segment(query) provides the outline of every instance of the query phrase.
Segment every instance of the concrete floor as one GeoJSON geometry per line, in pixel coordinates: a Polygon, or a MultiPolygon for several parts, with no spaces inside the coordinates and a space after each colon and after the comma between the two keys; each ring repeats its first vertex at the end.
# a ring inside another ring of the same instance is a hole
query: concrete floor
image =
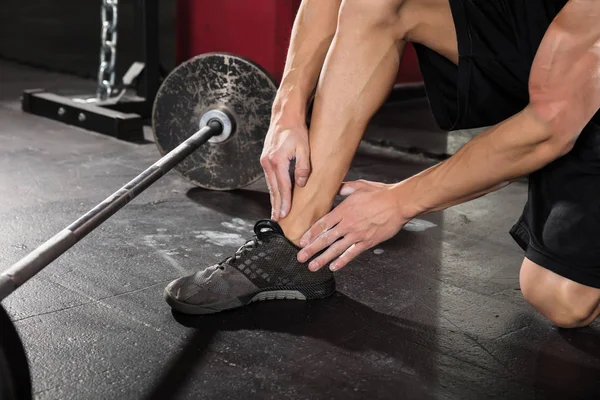
{"type": "MultiPolygon", "coordinates": [[[[600,323],[578,331],[559,330],[536,314],[523,300],[518,286],[518,269],[523,256],[507,233],[525,203],[526,185],[518,182],[499,192],[411,223],[397,237],[366,253],[337,275],[338,293],[331,299],[306,303],[290,301],[259,303],[242,310],[206,317],[187,317],[172,314],[161,295],[168,281],[223,259],[248,238],[254,221],[269,214],[268,198],[263,181],[247,189],[230,193],[210,192],[196,188],[172,172],[3,302],[21,334],[29,356],[35,394],[37,399],[367,399],[587,399],[600,398],[600,323]]],[[[17,99],[22,89],[39,86],[78,89],[93,88],[93,83],[0,62],[0,271],[6,268],[89,209],[158,158],[154,144],[132,145],[20,112],[17,99]]],[[[431,166],[432,161],[364,145],[355,161],[349,177],[393,182],[431,166]]],[[[403,124],[393,115],[400,106],[387,105],[376,120],[403,124]]],[[[414,120],[397,129],[410,129],[414,120]]]]}

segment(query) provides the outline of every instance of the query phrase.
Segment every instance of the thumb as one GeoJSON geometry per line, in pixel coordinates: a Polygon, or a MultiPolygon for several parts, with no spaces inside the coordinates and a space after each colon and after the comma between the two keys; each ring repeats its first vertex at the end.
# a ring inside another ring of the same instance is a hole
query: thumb
{"type": "Polygon", "coordinates": [[[311,172],[311,167],[310,163],[309,148],[307,147],[300,147],[296,149],[295,178],[295,183],[301,187],[305,186],[309,176],[311,172]]]}
{"type": "Polygon", "coordinates": [[[348,196],[358,191],[370,192],[377,189],[377,185],[372,182],[366,181],[362,179],[360,180],[348,182],[344,182],[340,188],[339,194],[343,196],[348,196]]]}
{"type": "Polygon", "coordinates": [[[357,190],[359,189],[360,183],[358,182],[344,182],[341,186],[339,192],[340,196],[348,196],[352,194],[357,190]]]}

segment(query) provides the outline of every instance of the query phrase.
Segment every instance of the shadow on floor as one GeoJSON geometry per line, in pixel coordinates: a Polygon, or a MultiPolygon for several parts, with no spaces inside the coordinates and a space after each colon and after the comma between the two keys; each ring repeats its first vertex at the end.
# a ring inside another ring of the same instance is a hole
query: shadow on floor
{"type": "MultiPolygon", "coordinates": [[[[244,308],[210,316],[189,316],[174,312],[173,316],[178,323],[189,328],[195,328],[195,332],[185,347],[172,359],[166,371],[158,381],[148,399],[158,399],[172,396],[185,387],[193,372],[201,371],[203,360],[210,351],[210,346],[214,337],[221,332],[246,330],[285,333],[293,336],[314,338],[334,346],[344,352],[363,353],[371,351],[380,354],[383,360],[391,359],[413,371],[433,387],[437,386],[440,371],[445,367],[437,364],[436,354],[444,353],[456,362],[469,362],[459,353],[453,354],[435,341],[439,335],[461,334],[452,331],[381,313],[339,292],[328,299],[311,302],[265,302],[244,308]]],[[[514,349],[514,342],[510,349],[502,348],[502,343],[490,348],[492,352],[522,352],[527,359],[536,360],[534,369],[528,377],[509,372],[489,371],[484,372],[494,375],[496,386],[510,385],[516,382],[533,386],[538,396],[547,399],[579,398],[576,393],[589,394],[595,392],[600,373],[596,364],[585,364],[570,360],[559,349],[567,348],[567,354],[575,347],[596,359],[600,359],[599,331],[589,328],[584,330],[562,331],[552,340],[539,347],[514,349]],[[574,391],[573,384],[578,385],[574,391]]],[[[305,358],[298,366],[300,374],[310,362],[305,358]]],[[[329,379],[318,372],[313,379],[329,379]]],[[[398,375],[400,386],[405,379],[398,375]]],[[[483,361],[481,367],[487,370],[483,361]]]]}
{"type": "Polygon", "coordinates": [[[223,192],[207,190],[200,188],[193,188],[187,192],[187,197],[196,203],[222,214],[237,218],[256,220],[262,218],[267,218],[270,214],[270,205],[269,194],[265,192],[249,190],[239,190],[227,192],[223,192]]]}
{"type": "MultiPolygon", "coordinates": [[[[578,330],[564,329],[560,329],[559,332],[562,338],[574,347],[600,361],[600,331],[593,328],[587,328],[578,330]]],[[[600,384],[600,374],[598,377],[600,384]]]]}
{"type": "Polygon", "coordinates": [[[600,331],[591,327],[575,330],[558,329],[558,334],[539,347],[538,351],[523,350],[524,353],[531,352],[531,357],[536,360],[532,378],[534,385],[542,393],[538,398],[557,399],[600,399],[600,331]]]}
{"type": "Polygon", "coordinates": [[[191,371],[197,371],[208,351],[211,341],[219,332],[230,331],[250,330],[286,333],[294,336],[315,338],[326,342],[346,351],[359,352],[369,350],[408,362],[416,361],[416,365],[410,366],[422,377],[430,377],[433,371],[432,358],[424,357],[414,357],[417,349],[426,345],[436,334],[437,328],[417,324],[413,322],[378,312],[338,292],[330,298],[313,302],[286,301],[263,302],[240,309],[209,316],[190,316],[174,312],[174,319],[185,327],[195,328],[195,333],[187,344],[171,362],[167,370],[158,382],[148,399],[163,399],[166,395],[175,396],[176,392],[186,386],[186,382],[191,378],[191,371]]]}

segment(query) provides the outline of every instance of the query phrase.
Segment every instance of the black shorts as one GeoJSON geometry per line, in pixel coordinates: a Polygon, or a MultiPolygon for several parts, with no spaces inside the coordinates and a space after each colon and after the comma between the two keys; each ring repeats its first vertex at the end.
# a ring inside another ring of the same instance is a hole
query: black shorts
{"type": "MultiPolygon", "coordinates": [[[[529,104],[528,79],[532,63],[542,38],[553,19],[568,1],[562,0],[449,0],[457,33],[459,56],[458,66],[423,45],[415,44],[432,112],[440,127],[447,130],[487,127],[498,123],[523,110],[529,104]]],[[[562,276],[585,285],[600,288],[600,111],[585,128],[571,152],[529,176],[528,199],[521,217],[509,233],[525,251],[528,259],[562,276]]]]}

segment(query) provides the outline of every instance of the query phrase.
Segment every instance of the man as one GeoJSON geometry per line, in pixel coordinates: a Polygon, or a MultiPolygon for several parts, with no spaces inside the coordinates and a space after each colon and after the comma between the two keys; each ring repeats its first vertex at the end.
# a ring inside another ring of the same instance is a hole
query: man
{"type": "Polygon", "coordinates": [[[172,282],[164,291],[170,306],[182,312],[197,314],[219,311],[270,298],[312,299],[325,297],[335,292],[333,274],[364,251],[394,236],[410,219],[476,198],[501,188],[521,176],[529,175],[529,197],[522,216],[510,233],[525,251],[519,279],[524,298],[555,325],[562,327],[580,327],[591,323],[600,313],[600,112],[600,0],[303,0],[295,23],[284,75],[273,109],[272,119],[261,160],[271,195],[272,217],[255,225],[256,237],[222,263],[172,282]],[[393,86],[405,43],[415,43],[433,115],[444,130],[490,126],[448,160],[394,185],[363,181],[341,184],[367,125],[393,86]],[[315,93],[310,133],[305,124],[307,101],[315,93]],[[349,196],[330,213],[336,193],[349,196]],[[295,180],[289,178],[290,161],[295,159],[295,180]]]}

